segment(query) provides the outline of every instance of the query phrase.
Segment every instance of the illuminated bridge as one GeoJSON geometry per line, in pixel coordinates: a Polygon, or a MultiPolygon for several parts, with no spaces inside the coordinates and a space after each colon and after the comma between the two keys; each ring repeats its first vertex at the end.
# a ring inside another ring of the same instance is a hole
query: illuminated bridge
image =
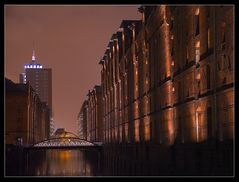
{"type": "Polygon", "coordinates": [[[55,134],[52,138],[45,140],[39,142],[32,145],[30,148],[40,149],[47,148],[53,149],[54,148],[60,149],[58,148],[97,148],[101,147],[102,143],[100,142],[92,142],[82,139],[81,139],[74,134],[69,132],[65,132],[65,131],[59,134],[55,134]]]}

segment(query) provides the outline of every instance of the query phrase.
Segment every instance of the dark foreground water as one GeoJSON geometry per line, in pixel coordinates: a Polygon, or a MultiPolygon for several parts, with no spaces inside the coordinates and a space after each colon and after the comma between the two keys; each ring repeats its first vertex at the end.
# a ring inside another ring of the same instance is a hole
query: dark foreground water
{"type": "Polygon", "coordinates": [[[91,151],[87,150],[71,149],[58,149],[36,150],[22,150],[12,149],[7,152],[7,157],[8,161],[6,167],[6,175],[9,176],[70,176],[100,176],[101,174],[100,156],[100,152],[96,150],[91,151]]]}
{"type": "Polygon", "coordinates": [[[193,144],[179,144],[171,146],[135,144],[114,144],[105,145],[100,149],[90,149],[86,150],[80,149],[46,149],[48,150],[32,149],[28,150],[11,146],[12,147],[7,147],[5,159],[6,163],[5,175],[8,176],[232,176],[234,173],[234,163],[233,146],[232,141],[227,141],[223,142],[209,142],[193,144]]]}

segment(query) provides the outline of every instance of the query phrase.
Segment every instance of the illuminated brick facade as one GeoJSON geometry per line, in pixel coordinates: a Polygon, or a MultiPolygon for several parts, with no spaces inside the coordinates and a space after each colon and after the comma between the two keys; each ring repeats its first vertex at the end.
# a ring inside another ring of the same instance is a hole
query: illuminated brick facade
{"type": "Polygon", "coordinates": [[[159,6],[142,6],[138,9],[142,15],[142,20],[123,20],[118,31],[113,34],[103,57],[99,63],[102,67],[101,71],[103,136],[104,148],[104,162],[107,175],[216,175],[232,175],[233,171],[234,113],[234,30],[233,24],[234,12],[234,6],[171,6],[161,5],[159,6]]]}
{"type": "Polygon", "coordinates": [[[183,143],[202,142],[208,139],[232,139],[234,135],[234,90],[233,86],[234,82],[233,47],[233,6],[184,6],[176,7],[163,5],[161,6],[141,7],[142,15],[142,21],[126,20],[122,21],[119,31],[113,34],[103,58],[100,62],[102,69],[101,73],[102,79],[103,101],[104,139],[106,143],[120,143],[149,142],[170,145],[174,143],[183,143]]]}
{"type": "Polygon", "coordinates": [[[79,138],[86,140],[87,140],[87,120],[88,106],[88,102],[89,101],[85,100],[81,107],[81,109],[79,113],[77,118],[78,130],[78,134],[79,138]]]}
{"type": "Polygon", "coordinates": [[[87,128],[87,140],[90,141],[103,141],[103,136],[102,131],[103,133],[102,124],[103,126],[102,119],[102,99],[101,86],[96,85],[88,94],[87,105],[87,128]]]}

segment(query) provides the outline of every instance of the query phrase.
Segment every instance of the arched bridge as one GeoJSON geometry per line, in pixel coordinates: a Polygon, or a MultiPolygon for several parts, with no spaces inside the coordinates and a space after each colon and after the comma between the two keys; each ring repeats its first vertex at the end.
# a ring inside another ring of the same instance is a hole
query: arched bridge
{"type": "Polygon", "coordinates": [[[96,147],[96,148],[100,147],[102,143],[98,142],[92,142],[82,139],[81,139],[74,134],[69,132],[64,132],[63,134],[55,135],[51,138],[46,140],[41,141],[37,143],[33,144],[31,148],[89,148],[96,147]]]}

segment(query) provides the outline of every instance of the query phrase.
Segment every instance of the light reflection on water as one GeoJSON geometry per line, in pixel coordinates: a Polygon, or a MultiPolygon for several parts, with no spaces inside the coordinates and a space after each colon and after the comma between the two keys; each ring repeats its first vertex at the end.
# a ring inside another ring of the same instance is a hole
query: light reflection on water
{"type": "Polygon", "coordinates": [[[28,155],[28,175],[45,176],[95,176],[99,166],[98,165],[98,156],[97,151],[92,152],[85,150],[79,150],[75,149],[71,150],[65,149],[67,150],[59,149],[50,149],[48,150],[34,151],[30,151],[28,155]]]}

